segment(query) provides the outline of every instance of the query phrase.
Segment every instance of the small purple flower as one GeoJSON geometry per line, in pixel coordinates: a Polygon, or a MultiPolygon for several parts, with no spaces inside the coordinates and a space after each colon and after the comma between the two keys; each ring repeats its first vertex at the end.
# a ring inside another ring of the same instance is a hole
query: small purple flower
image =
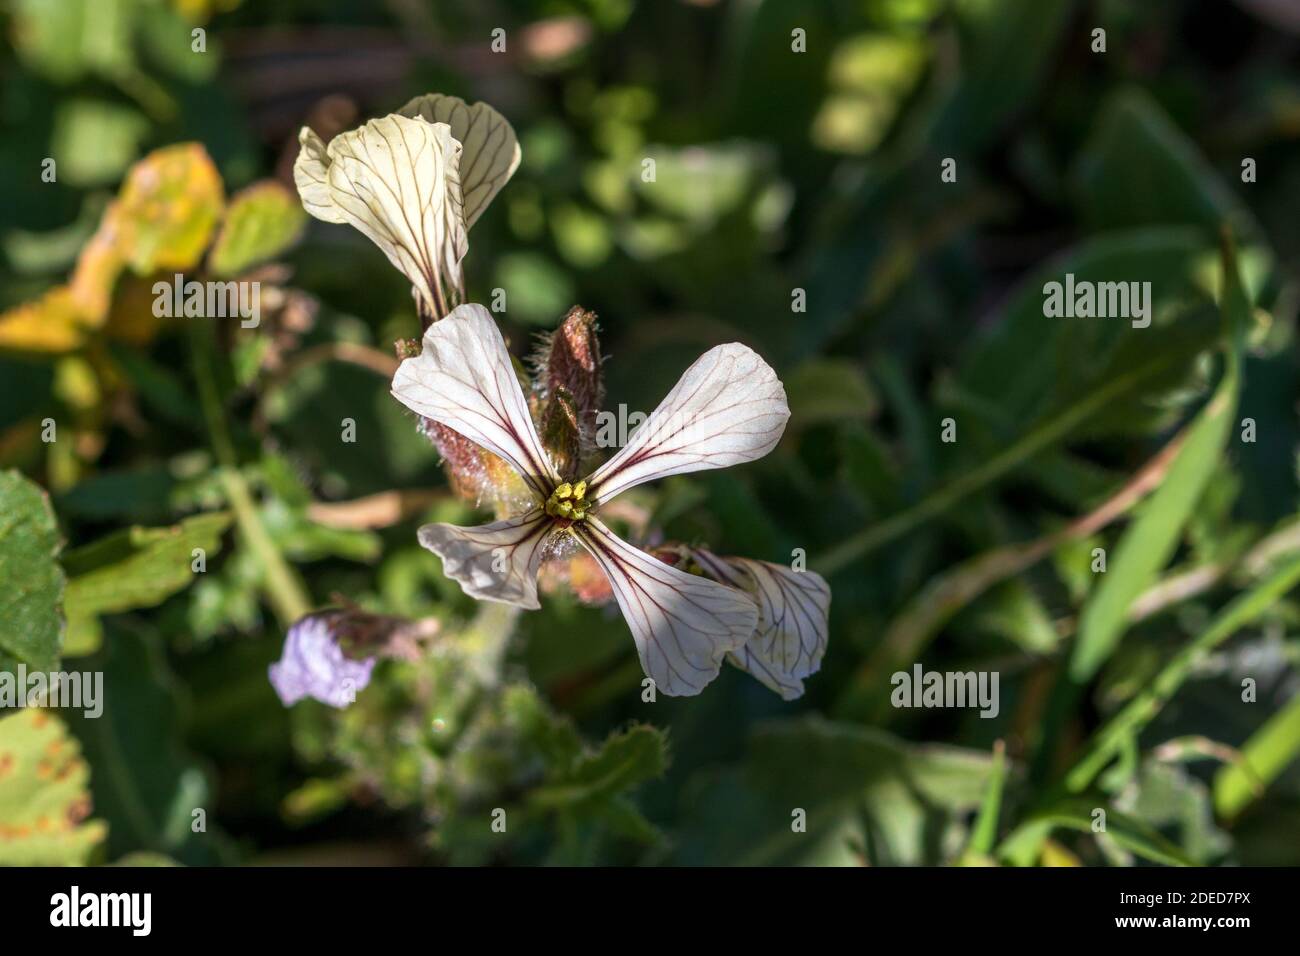
{"type": "Polygon", "coordinates": [[[288,632],[280,661],[268,667],[270,681],[284,705],[289,706],[306,697],[311,697],[337,708],[344,708],[355,701],[356,694],[368,685],[375,660],[374,656],[362,661],[351,660],[345,656],[326,618],[310,615],[295,623],[288,632]]]}

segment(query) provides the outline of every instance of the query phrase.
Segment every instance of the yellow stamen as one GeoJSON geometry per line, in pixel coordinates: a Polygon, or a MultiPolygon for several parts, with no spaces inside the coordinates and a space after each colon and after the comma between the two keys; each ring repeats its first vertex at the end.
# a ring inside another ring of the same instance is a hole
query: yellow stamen
{"type": "Polygon", "coordinates": [[[568,521],[581,521],[586,517],[593,503],[585,499],[586,484],[585,480],[573,484],[565,482],[556,487],[545,504],[545,512],[555,518],[568,521]]]}

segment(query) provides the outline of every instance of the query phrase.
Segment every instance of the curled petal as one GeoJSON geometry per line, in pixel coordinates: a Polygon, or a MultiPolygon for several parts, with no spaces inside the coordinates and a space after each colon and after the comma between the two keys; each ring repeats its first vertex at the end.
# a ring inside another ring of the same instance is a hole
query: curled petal
{"type": "Polygon", "coordinates": [[[424,335],[422,354],[402,361],[393,380],[392,395],[410,409],[459,433],[511,463],[535,495],[544,500],[559,479],[539,440],[501,333],[484,306],[469,303],[453,310],[446,318],[432,324],[424,335]]]}
{"type": "Polygon", "coordinates": [[[300,151],[294,165],[295,182],[305,210],[315,218],[332,223],[345,223],[347,219],[341,209],[335,205],[328,185],[328,170],[331,160],[327,154],[327,146],[310,127],[303,127],[299,135],[300,151]]]}
{"type": "Polygon", "coordinates": [[[444,573],[460,584],[465,593],[475,598],[514,605],[529,609],[538,609],[537,576],[552,522],[539,508],[527,514],[485,525],[467,528],[443,523],[421,526],[418,535],[419,543],[442,558],[444,573]]]}
{"type": "Polygon", "coordinates": [[[655,681],[657,689],[671,696],[695,696],[718,675],[724,658],[743,646],[754,630],[759,612],[754,602],[743,592],[679,570],[623,542],[596,518],[590,516],[571,528],[604,572],[633,635],[645,673],[655,681]]]}
{"type": "Polygon", "coordinates": [[[743,648],[733,656],[733,662],[788,701],[803,694],[802,679],[818,671],[827,646],[830,588],[824,578],[812,571],[796,571],[782,565],[743,558],[720,558],[705,550],[697,549],[691,553],[705,572],[716,579],[751,593],[758,603],[760,614],[755,632],[743,648]]]}
{"type": "Polygon", "coordinates": [[[428,94],[412,99],[397,112],[403,116],[420,118],[431,123],[444,123],[450,125],[451,135],[464,146],[460,164],[460,179],[466,228],[472,227],[492,199],[510,178],[520,162],[521,152],[514,130],[506,119],[488,104],[480,102],[471,106],[458,97],[440,94],[428,94]]]}
{"type": "Polygon", "coordinates": [[[589,495],[604,501],[635,485],[669,475],[730,466],[759,459],[778,443],[790,414],[783,386],[773,370],[753,350],[735,342],[710,349],[689,368],[661,404],[633,434],[623,449],[588,478],[589,495]]]}
{"type": "Polygon", "coordinates": [[[752,676],[770,690],[778,694],[783,700],[790,701],[802,697],[804,693],[804,685],[803,680],[782,672],[775,662],[757,652],[751,644],[747,644],[736,652],[728,656],[728,660],[736,667],[752,676]]]}
{"type": "Polygon", "coordinates": [[[326,148],[311,130],[304,128],[299,135],[302,148],[295,163],[295,181],[307,212],[325,221],[350,223],[378,245],[395,267],[408,277],[432,311],[447,301],[446,288],[462,288],[461,260],[468,248],[459,177],[461,145],[451,134],[449,125],[391,114],[333,138],[326,148]]]}

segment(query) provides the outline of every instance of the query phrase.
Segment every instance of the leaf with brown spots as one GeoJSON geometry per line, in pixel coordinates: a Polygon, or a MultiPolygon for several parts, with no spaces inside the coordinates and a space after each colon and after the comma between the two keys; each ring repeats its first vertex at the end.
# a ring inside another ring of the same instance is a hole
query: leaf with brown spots
{"type": "Polygon", "coordinates": [[[0,718],[0,865],[39,866],[62,865],[84,865],[107,834],[107,825],[100,820],[85,822],[92,809],[88,788],[90,769],[80,753],[80,747],[59,718],[38,709],[28,709],[0,718]]]}

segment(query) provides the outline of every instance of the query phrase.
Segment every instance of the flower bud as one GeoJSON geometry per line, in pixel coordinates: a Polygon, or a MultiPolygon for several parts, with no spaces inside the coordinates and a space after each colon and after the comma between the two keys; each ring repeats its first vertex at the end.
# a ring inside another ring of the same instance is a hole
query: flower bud
{"type": "Polygon", "coordinates": [[[603,381],[596,315],[576,305],[571,308],[559,327],[543,340],[535,359],[538,379],[548,397],[556,394],[562,389],[568,393],[584,447],[588,449],[595,433],[595,417],[603,399],[603,381]]]}
{"type": "Polygon", "coordinates": [[[581,431],[572,397],[566,388],[558,387],[550,395],[541,414],[540,438],[561,476],[565,478],[577,477],[582,452],[581,431]]]}

